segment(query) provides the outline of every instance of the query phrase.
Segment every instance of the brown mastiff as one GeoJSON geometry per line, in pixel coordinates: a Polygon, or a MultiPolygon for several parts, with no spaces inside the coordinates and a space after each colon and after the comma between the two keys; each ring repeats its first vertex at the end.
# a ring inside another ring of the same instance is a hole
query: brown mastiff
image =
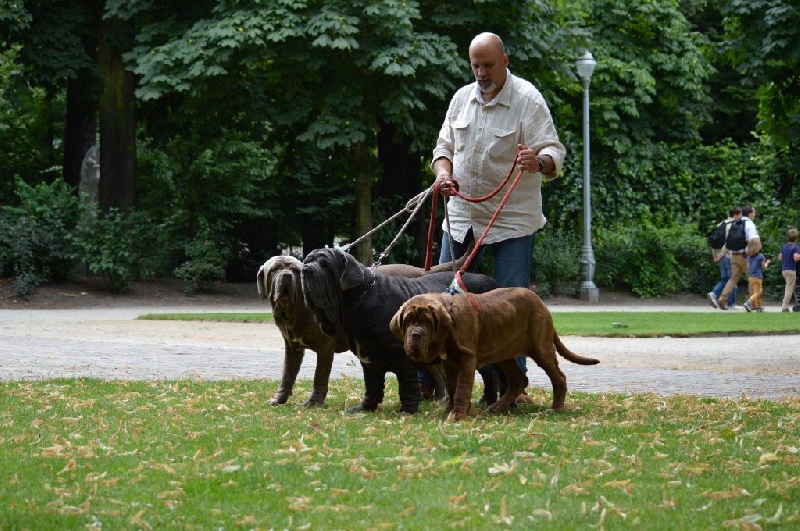
{"type": "MultiPolygon", "coordinates": [[[[262,265],[257,274],[257,288],[261,300],[268,300],[272,308],[274,319],[284,338],[284,362],[280,387],[270,402],[271,405],[285,404],[290,397],[307,348],[317,353],[317,359],[312,393],[303,406],[323,406],[327,395],[334,354],[350,350],[347,335],[330,336],[321,331],[313,313],[304,305],[300,277],[302,262],[293,256],[274,256],[262,265]]],[[[450,262],[433,267],[429,270],[405,264],[389,264],[378,266],[377,271],[392,276],[416,278],[429,274],[457,269],[463,264],[466,256],[454,263],[450,262]]],[[[440,399],[445,395],[444,374],[438,365],[431,368],[436,384],[436,398],[440,399]]]]}
{"type": "Polygon", "coordinates": [[[514,359],[515,355],[526,355],[542,368],[551,380],[553,391],[552,410],[563,411],[567,387],[566,378],[559,368],[556,352],[571,362],[584,365],[598,364],[600,360],[579,356],[565,347],[555,330],[550,312],[535,293],[525,288],[500,288],[486,293],[454,296],[446,293],[431,293],[414,296],[403,304],[391,320],[390,327],[393,334],[403,342],[405,351],[412,360],[429,364],[441,357],[445,366],[449,398],[448,411],[452,419],[459,420],[468,416],[476,369],[495,362],[506,374],[509,381],[509,389],[488,411],[497,412],[506,410],[527,385],[527,379],[514,359]]]}

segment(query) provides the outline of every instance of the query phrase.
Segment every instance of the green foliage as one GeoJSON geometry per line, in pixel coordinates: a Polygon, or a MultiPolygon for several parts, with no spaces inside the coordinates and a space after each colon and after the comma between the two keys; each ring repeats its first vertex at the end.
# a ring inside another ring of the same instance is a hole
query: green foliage
{"type": "MultiPolygon", "coordinates": [[[[652,225],[665,228],[676,222],[696,226],[699,236],[705,236],[719,220],[724,219],[730,206],[750,204],[769,209],[769,217],[776,216],[783,222],[788,221],[797,210],[790,205],[773,208],[775,152],[766,142],[740,146],[726,140],[716,145],[706,146],[694,144],[644,144],[630,151],[634,156],[611,164],[604,158],[592,162],[591,188],[593,227],[625,225],[632,227],[652,225]]],[[[583,205],[583,180],[580,166],[569,166],[562,177],[545,187],[547,217],[560,227],[577,227],[582,219],[583,205]]]]}
{"type": "Polygon", "coordinates": [[[213,136],[199,131],[188,137],[176,136],[163,145],[150,138],[140,144],[140,185],[139,208],[161,223],[159,252],[163,255],[153,264],[156,270],[169,263],[168,274],[172,274],[175,266],[196,260],[186,250],[203,253],[193,242],[206,240],[206,236],[199,236],[209,226],[214,226],[216,234],[225,241],[225,248],[218,250],[230,259],[235,257],[236,248],[246,247],[260,254],[265,249],[273,249],[286,233],[290,234],[294,227],[286,223],[287,201],[294,193],[293,189],[284,190],[281,178],[275,174],[275,153],[261,143],[247,140],[244,133],[224,129],[213,136]]]}
{"type": "MultiPolygon", "coordinates": [[[[393,245],[388,255],[381,261],[385,264],[392,263],[400,263],[424,266],[425,256],[420,256],[416,249],[413,235],[409,233],[409,229],[415,225],[410,224],[404,233],[398,237],[398,233],[402,230],[405,223],[409,220],[410,212],[404,210],[408,198],[395,197],[390,200],[381,198],[373,202],[373,223],[376,227],[398,213],[402,212],[390,223],[385,224],[382,229],[372,234],[372,242],[374,250],[375,260],[379,259],[389,245],[393,245]],[[396,237],[397,241],[393,243],[396,237]]],[[[424,205],[415,216],[415,220],[420,220],[425,214],[424,205]]],[[[432,263],[438,263],[435,256],[432,263]]]]}
{"type": "Polygon", "coordinates": [[[150,225],[147,214],[137,212],[125,213],[117,209],[112,209],[104,215],[95,215],[90,206],[83,218],[69,238],[75,259],[86,265],[90,274],[102,278],[110,292],[120,293],[128,289],[131,281],[137,278],[140,270],[139,265],[142,256],[148,252],[148,242],[152,241],[147,229],[150,225]]]}
{"type": "Polygon", "coordinates": [[[787,206],[800,204],[800,188],[797,177],[800,172],[800,73],[800,40],[797,35],[800,24],[800,6],[793,0],[735,0],[723,3],[722,9],[725,37],[721,47],[727,54],[726,58],[740,76],[740,84],[757,91],[758,130],[769,136],[781,161],[773,175],[777,182],[776,195],[787,206]]]}
{"type": "Polygon", "coordinates": [[[580,263],[581,243],[578,235],[572,232],[546,225],[544,229],[537,232],[536,237],[532,269],[532,280],[536,287],[536,292],[543,297],[563,293],[566,286],[573,285],[580,273],[580,263]]]}
{"type": "Polygon", "coordinates": [[[225,280],[225,268],[230,252],[216,231],[209,227],[207,223],[202,223],[200,229],[194,239],[185,245],[185,253],[188,259],[174,271],[176,277],[188,281],[184,292],[191,294],[202,290],[211,288],[214,282],[225,280]]]}
{"type": "Polygon", "coordinates": [[[761,126],[770,133],[778,144],[796,146],[800,135],[800,45],[796,36],[800,24],[800,6],[792,0],[736,0],[723,4],[724,24],[727,34],[725,46],[731,60],[743,76],[746,83],[761,87],[759,95],[761,126]]]}
{"type": "Polygon", "coordinates": [[[30,186],[18,177],[15,181],[19,206],[3,206],[0,212],[0,264],[10,269],[13,275],[13,291],[17,296],[28,297],[41,282],[65,277],[70,265],[67,238],[69,232],[76,223],[78,214],[78,202],[66,184],[59,180],[49,184],[30,186]]]}
{"type": "MultiPolygon", "coordinates": [[[[253,268],[235,248],[247,247],[255,257],[283,243],[329,243],[335,235],[352,237],[356,231],[352,212],[354,175],[382,174],[353,156],[357,149],[377,164],[375,132],[390,129],[406,141],[397,143],[413,157],[428,156],[450,94],[472,78],[465,51],[472,36],[487,29],[503,36],[514,72],[532,80],[547,98],[569,155],[561,179],[545,186],[546,213],[553,229],[577,235],[582,213],[581,166],[582,88],[574,73],[574,59],[587,47],[599,61],[591,84],[592,184],[593,219],[596,227],[693,225],[701,238],[732,204],[752,203],[759,208],[762,237],[772,249],[782,238],[782,230],[800,220],[798,88],[798,7],[789,1],[737,0],[730,2],[527,0],[512,3],[493,0],[382,2],[331,0],[152,2],[79,0],[75,2],[12,2],[0,10],[0,37],[9,45],[0,55],[0,204],[16,204],[11,176],[19,175],[32,185],[61,170],[59,131],[63,128],[64,81],[97,69],[92,53],[99,17],[123,19],[136,32],[136,44],[125,57],[139,78],[137,116],[140,122],[137,209],[147,212],[159,232],[150,250],[139,258],[140,274],[169,274],[187,260],[186,249],[194,241],[204,220],[215,227],[243,275],[253,268]],[[711,122],[721,109],[737,111],[724,122],[711,122]],[[758,108],[761,134],[752,136],[753,112],[758,108]]],[[[414,242],[404,237],[393,260],[414,261],[414,242]]],[[[17,241],[39,238],[19,224],[17,241]]]]}
{"type": "MultiPolygon", "coordinates": [[[[30,23],[21,36],[25,45],[22,50],[22,61],[30,67],[29,75],[35,76],[39,82],[51,90],[65,79],[76,79],[78,70],[89,69],[96,73],[98,69],[95,58],[90,56],[82,39],[90,39],[99,21],[100,10],[92,0],[77,0],[73,2],[25,2],[30,18],[30,23]]],[[[98,80],[100,74],[95,74],[98,80]]],[[[91,86],[84,89],[91,90],[91,86]]]]}
{"type": "Polygon", "coordinates": [[[8,49],[0,51],[0,176],[0,204],[10,204],[16,202],[14,176],[21,176],[30,184],[41,182],[52,164],[48,150],[42,148],[47,131],[52,125],[47,123],[49,107],[44,90],[27,83],[23,75],[23,68],[19,60],[19,46],[13,46],[8,49]]]}
{"type": "Polygon", "coordinates": [[[651,225],[632,227],[617,225],[597,229],[593,247],[597,264],[595,281],[600,285],[629,290],[642,297],[661,296],[686,290],[692,286],[703,288],[696,277],[701,271],[710,272],[713,266],[705,239],[697,235],[695,227],[684,225],[662,228],[651,225]]]}
{"type": "MultiPolygon", "coordinates": [[[[599,62],[591,81],[592,129],[596,145],[606,148],[609,161],[622,157],[633,159],[628,152],[639,146],[661,141],[678,142],[697,139],[699,129],[708,119],[709,96],[707,81],[714,71],[703,51],[709,47],[709,37],[692,29],[677,0],[610,0],[596,1],[577,0],[564,2],[566,8],[584,13],[583,25],[591,34],[588,47],[599,62]]],[[[582,103],[578,96],[581,90],[581,83],[573,81],[571,93],[575,94],[569,107],[561,109],[568,120],[567,127],[579,133],[582,114],[582,103]]]]}
{"type": "Polygon", "coordinates": [[[230,222],[244,215],[262,215],[274,207],[274,203],[263,201],[268,198],[274,200],[280,196],[280,191],[269,185],[269,180],[274,178],[274,154],[257,142],[248,140],[244,134],[223,128],[212,135],[191,134],[187,136],[177,135],[169,142],[160,146],[151,141],[145,143],[142,152],[142,167],[140,171],[140,180],[145,191],[140,195],[139,204],[147,210],[159,213],[163,219],[176,214],[192,225],[202,219],[211,219],[230,222]]]}

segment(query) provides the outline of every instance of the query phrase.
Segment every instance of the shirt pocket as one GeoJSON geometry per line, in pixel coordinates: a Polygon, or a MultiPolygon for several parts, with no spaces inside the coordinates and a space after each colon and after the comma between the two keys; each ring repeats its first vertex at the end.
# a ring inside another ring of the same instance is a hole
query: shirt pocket
{"type": "Polygon", "coordinates": [[[494,161],[507,162],[511,163],[515,159],[517,151],[517,140],[516,131],[496,128],[491,128],[488,140],[490,143],[488,150],[489,158],[494,161]]]}
{"type": "Polygon", "coordinates": [[[466,148],[468,141],[469,122],[461,121],[453,122],[454,140],[455,152],[463,152],[466,148]]]}

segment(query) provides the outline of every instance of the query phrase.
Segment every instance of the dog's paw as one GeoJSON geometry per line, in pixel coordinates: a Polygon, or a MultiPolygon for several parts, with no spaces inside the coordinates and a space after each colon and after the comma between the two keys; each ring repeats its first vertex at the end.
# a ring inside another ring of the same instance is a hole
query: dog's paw
{"type": "Polygon", "coordinates": [[[285,404],[288,400],[289,396],[288,394],[278,393],[273,398],[269,400],[269,405],[274,405],[272,406],[285,404]]]}
{"type": "Polygon", "coordinates": [[[347,409],[347,413],[352,413],[367,412],[376,411],[378,406],[376,405],[373,406],[365,404],[363,402],[356,406],[347,409]]]}
{"type": "Polygon", "coordinates": [[[308,399],[304,402],[303,407],[324,407],[327,394],[327,388],[321,389],[315,388],[310,395],[308,399]]]}
{"type": "Polygon", "coordinates": [[[512,402],[506,406],[502,406],[501,402],[498,402],[486,408],[486,412],[490,414],[502,414],[507,412],[511,410],[515,410],[519,409],[519,404],[512,402]]]}
{"type": "Polygon", "coordinates": [[[464,420],[469,417],[469,412],[460,412],[453,410],[448,413],[446,420],[448,422],[456,422],[464,420]]]}

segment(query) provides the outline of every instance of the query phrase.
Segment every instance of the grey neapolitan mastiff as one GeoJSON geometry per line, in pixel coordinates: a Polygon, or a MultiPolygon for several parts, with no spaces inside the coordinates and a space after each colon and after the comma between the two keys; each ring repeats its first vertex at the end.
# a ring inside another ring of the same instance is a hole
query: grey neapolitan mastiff
{"type": "MultiPolygon", "coordinates": [[[[454,275],[450,272],[436,273],[417,278],[388,276],[364,266],[350,255],[338,249],[317,249],[304,259],[301,276],[302,290],[306,306],[313,312],[323,332],[330,335],[344,335],[350,337],[354,353],[360,358],[365,382],[365,394],[361,404],[351,411],[374,411],[383,400],[386,372],[394,372],[398,381],[401,411],[411,413],[419,411],[420,394],[416,371],[423,366],[411,361],[405,353],[402,342],[391,333],[389,323],[394,314],[405,301],[417,294],[444,291],[452,282],[454,275]]],[[[492,277],[476,274],[467,274],[462,278],[469,292],[482,293],[500,287],[492,277]]]]}

